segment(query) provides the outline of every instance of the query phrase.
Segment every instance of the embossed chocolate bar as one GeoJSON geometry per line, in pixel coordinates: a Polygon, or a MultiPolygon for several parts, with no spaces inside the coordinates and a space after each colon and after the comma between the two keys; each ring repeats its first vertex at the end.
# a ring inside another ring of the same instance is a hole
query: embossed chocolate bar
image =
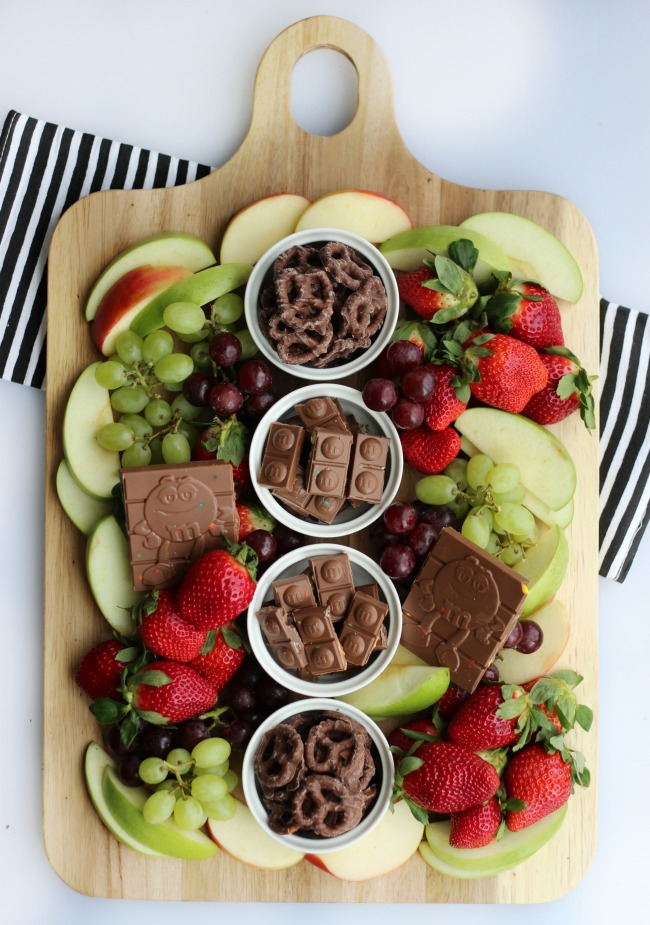
{"type": "Polygon", "coordinates": [[[387,604],[357,590],[348,609],[339,638],[348,663],[360,667],[365,665],[376,646],[384,621],[389,609],[387,604]]]}
{"type": "MultiPolygon", "coordinates": [[[[356,587],[356,591],[364,593],[377,600],[380,600],[379,589],[378,584],[374,582],[369,584],[363,585],[356,587]]],[[[383,623],[378,634],[375,645],[375,650],[379,651],[387,648],[387,628],[385,623],[383,623]]]]}
{"type": "Polygon", "coordinates": [[[294,409],[310,434],[317,428],[323,428],[340,433],[351,433],[345,416],[339,403],[328,397],[311,398],[307,403],[296,405],[294,409]]]}
{"type": "Polygon", "coordinates": [[[307,660],[302,641],[296,628],[289,623],[289,613],[282,607],[270,605],[264,607],[256,613],[263,633],[278,662],[286,669],[300,669],[307,667],[307,660]]]}
{"type": "Polygon", "coordinates": [[[527,592],[521,576],[451,528],[445,528],[424,563],[403,605],[402,644],[429,664],[449,667],[452,682],[470,693],[474,690],[510,633],[520,614],[527,592]]]}
{"type": "Polygon", "coordinates": [[[353,439],[352,434],[343,434],[328,430],[319,428],[312,433],[312,445],[307,476],[307,491],[313,495],[344,498],[346,493],[348,469],[353,439]]]}
{"type": "Polygon", "coordinates": [[[294,611],[292,615],[304,646],[307,660],[307,666],[313,675],[317,677],[323,675],[347,670],[347,662],[342,648],[333,626],[329,607],[317,606],[301,608],[294,611]]]}
{"type": "Polygon", "coordinates": [[[297,609],[316,605],[313,587],[309,576],[303,574],[277,580],[271,585],[276,603],[290,613],[297,609]]]}
{"type": "Polygon", "coordinates": [[[351,501],[364,502],[375,504],[380,503],[383,494],[386,464],[390,445],[390,438],[361,434],[355,436],[354,450],[352,458],[349,482],[348,497],[351,501]]]}
{"type": "Polygon", "coordinates": [[[223,545],[223,538],[238,542],[239,520],[236,510],[232,467],[225,461],[198,461],[186,464],[158,465],[121,469],[121,479],[134,587],[138,591],[168,588],[178,584],[191,563],[205,553],[223,545]]]}
{"type": "Polygon", "coordinates": [[[295,479],[305,435],[304,427],[284,423],[274,422],[270,426],[262,460],[258,481],[260,485],[273,489],[292,489],[295,479]]]}
{"type": "Polygon", "coordinates": [[[346,614],[355,590],[349,557],[343,552],[332,556],[321,557],[309,560],[313,571],[314,582],[319,603],[330,608],[333,622],[337,622],[343,619],[346,614]]]}

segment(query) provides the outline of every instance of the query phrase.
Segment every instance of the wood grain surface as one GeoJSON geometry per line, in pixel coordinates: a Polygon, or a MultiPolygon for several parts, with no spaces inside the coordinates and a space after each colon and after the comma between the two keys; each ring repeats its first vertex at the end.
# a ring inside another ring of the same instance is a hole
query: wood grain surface
{"type": "MultiPolygon", "coordinates": [[[[473,213],[494,209],[514,212],[539,222],[558,236],[576,257],[585,278],[585,292],[578,305],[561,305],[566,340],[590,371],[598,367],[598,301],[597,250],[591,229],[580,211],[567,200],[544,192],[496,191],[467,188],[441,179],[415,160],[405,147],[394,121],[390,73],[381,51],[367,34],[345,20],[318,16],[293,25],[275,39],[262,58],[256,77],[251,127],[239,150],[224,166],[198,182],[169,190],[100,192],[87,197],[68,210],[57,227],[50,250],[47,370],[47,463],[45,547],[44,753],[43,788],[44,839],[49,859],[60,877],[77,891],[95,896],[173,900],[410,903],[526,903],[553,900],[571,889],[583,876],[594,854],[596,842],[596,730],[575,737],[575,745],[585,752],[594,777],[590,788],[573,796],[564,827],[552,842],[521,866],[497,877],[467,882],[437,875],[417,856],[393,874],[360,884],[338,880],[305,862],[285,872],[261,872],[223,855],[204,862],[149,859],[121,846],[96,816],[85,789],[82,770],[85,745],[99,735],[85,696],[73,682],[74,669],[87,648],[110,635],[87,587],[84,565],[85,539],[62,514],[53,482],[62,451],[61,425],[68,392],[85,364],[97,359],[83,315],[84,300],[99,271],[122,249],[160,230],[196,232],[217,249],[224,227],[236,209],[265,194],[291,190],[313,199],[326,192],[351,187],[378,191],[400,202],[416,225],[456,224],[473,213]],[[358,74],[358,110],[349,125],[336,136],[318,137],[302,131],[289,112],[292,67],[305,52],[324,47],[338,50],[352,62],[358,74]]],[[[597,441],[574,416],[553,429],[571,450],[579,474],[575,518],[567,533],[571,551],[570,569],[558,596],[572,614],[571,639],[561,664],[583,673],[582,700],[597,708],[597,611],[598,469],[597,441]]],[[[400,497],[413,498],[413,472],[405,476],[400,497]]],[[[280,388],[292,388],[292,378],[284,377],[280,388]]]]}

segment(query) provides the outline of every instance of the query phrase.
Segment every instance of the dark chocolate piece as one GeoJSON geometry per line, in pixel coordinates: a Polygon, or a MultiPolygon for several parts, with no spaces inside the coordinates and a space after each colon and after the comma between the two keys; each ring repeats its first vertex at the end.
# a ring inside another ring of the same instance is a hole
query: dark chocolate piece
{"type": "Polygon", "coordinates": [[[313,607],[304,607],[294,611],[292,615],[304,646],[307,660],[307,665],[312,674],[317,677],[323,675],[346,670],[347,664],[342,648],[333,626],[331,618],[331,613],[328,607],[315,606],[313,607]]]}
{"type": "Polygon", "coordinates": [[[305,433],[304,428],[296,425],[274,422],[270,426],[262,460],[259,478],[259,485],[273,489],[292,489],[294,484],[305,433]]]}
{"type": "Polygon", "coordinates": [[[276,603],[290,613],[297,609],[317,605],[311,580],[307,575],[303,574],[273,581],[272,587],[276,603]]]}
{"type": "Polygon", "coordinates": [[[271,605],[263,607],[257,614],[261,629],[276,659],[284,669],[297,669],[306,667],[307,661],[304,650],[304,646],[295,627],[290,625],[288,612],[284,608],[271,605]]]}
{"type": "Polygon", "coordinates": [[[360,667],[365,665],[376,645],[385,618],[389,609],[387,604],[357,590],[353,598],[344,621],[344,625],[339,637],[348,663],[360,667]]]}
{"type": "Polygon", "coordinates": [[[350,501],[380,504],[383,494],[386,464],[390,445],[390,438],[363,434],[356,434],[350,473],[348,496],[350,501]]]}
{"type": "Polygon", "coordinates": [[[192,562],[206,552],[222,546],[224,537],[233,542],[238,540],[239,520],[236,510],[232,467],[225,461],[199,461],[186,464],[165,464],[121,469],[121,477],[134,586],[136,592],[173,587],[178,584],[192,562]]]}
{"type": "Polygon", "coordinates": [[[449,667],[452,682],[466,691],[473,692],[496,655],[503,646],[519,616],[527,593],[522,577],[452,528],[445,528],[424,563],[403,605],[402,645],[431,665],[449,667]]]}
{"type": "Polygon", "coordinates": [[[343,434],[328,430],[319,428],[312,433],[312,446],[307,477],[307,491],[313,495],[344,498],[346,493],[348,469],[353,438],[351,434],[343,434]]]}
{"type": "Polygon", "coordinates": [[[348,423],[340,405],[337,401],[327,397],[311,398],[304,404],[295,406],[295,410],[309,434],[317,428],[323,428],[340,433],[350,433],[348,423]]]}

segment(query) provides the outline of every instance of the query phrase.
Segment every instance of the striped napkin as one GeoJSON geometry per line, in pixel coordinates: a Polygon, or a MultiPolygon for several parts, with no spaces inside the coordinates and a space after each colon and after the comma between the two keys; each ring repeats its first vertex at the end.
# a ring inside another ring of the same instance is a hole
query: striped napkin
{"type": "MultiPolygon", "coordinates": [[[[65,128],[12,111],[8,114],[0,136],[0,377],[42,389],[45,383],[46,263],[51,234],[62,213],[78,199],[97,190],[170,187],[192,181],[208,174],[213,168],[65,128]]],[[[600,395],[601,415],[600,509],[600,575],[622,582],[629,569],[650,516],[650,317],[601,298],[600,307],[601,343],[600,395]]]]}

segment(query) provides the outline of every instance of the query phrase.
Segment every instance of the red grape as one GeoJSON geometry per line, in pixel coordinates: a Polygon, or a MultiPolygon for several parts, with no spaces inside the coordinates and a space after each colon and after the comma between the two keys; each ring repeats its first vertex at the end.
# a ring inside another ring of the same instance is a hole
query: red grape
{"type": "Polygon", "coordinates": [[[384,524],[387,530],[392,534],[400,536],[409,533],[413,530],[417,523],[417,513],[415,509],[412,505],[405,502],[394,502],[385,511],[383,517],[384,524]]]}
{"type": "Polygon", "coordinates": [[[394,406],[398,399],[398,395],[396,386],[390,379],[380,378],[375,378],[368,381],[365,385],[362,391],[362,398],[366,406],[371,410],[377,412],[387,411],[394,406]]]}
{"type": "Polygon", "coordinates": [[[242,390],[251,395],[260,394],[269,390],[272,382],[272,377],[271,372],[267,364],[259,360],[250,359],[244,361],[240,366],[237,373],[238,382],[242,390]]]}
{"type": "Polygon", "coordinates": [[[244,751],[250,740],[254,730],[252,726],[243,720],[235,719],[226,726],[223,732],[224,737],[229,741],[233,749],[237,751],[244,751]]]}
{"type": "Polygon", "coordinates": [[[516,648],[523,637],[523,631],[522,624],[519,620],[514,626],[509,635],[503,644],[503,648],[516,648]]]}
{"type": "Polygon", "coordinates": [[[276,402],[277,398],[272,389],[261,393],[250,395],[244,400],[244,409],[251,418],[256,419],[261,418],[270,407],[276,402]]]}
{"type": "Polygon", "coordinates": [[[208,400],[210,406],[219,417],[227,417],[238,412],[241,408],[243,404],[243,396],[241,391],[234,383],[226,382],[219,382],[210,391],[208,400]]]}
{"type": "Polygon", "coordinates": [[[391,578],[398,579],[403,579],[409,576],[414,569],[416,564],[416,559],[415,554],[409,546],[400,544],[387,547],[383,552],[380,559],[380,566],[384,572],[391,578]]]}
{"type": "Polygon", "coordinates": [[[456,521],[456,517],[453,511],[448,506],[431,506],[419,516],[419,520],[426,523],[430,523],[437,528],[439,533],[446,527],[453,527],[456,521]]]}
{"type": "Polygon", "coordinates": [[[239,360],[242,352],[242,346],[240,340],[233,334],[225,331],[217,334],[210,340],[209,349],[210,356],[214,362],[221,366],[232,366],[239,360]]]}
{"type": "Polygon", "coordinates": [[[143,757],[165,757],[170,750],[174,747],[176,743],[175,731],[164,727],[155,726],[151,726],[142,733],[139,745],[139,749],[143,757]]]}
{"type": "Polygon", "coordinates": [[[125,756],[117,763],[117,774],[122,783],[130,787],[142,786],[142,780],[139,775],[139,766],[142,760],[139,754],[134,753],[125,756]]]}
{"type": "Polygon", "coordinates": [[[177,732],[180,747],[184,748],[191,752],[195,745],[199,742],[210,737],[210,731],[206,723],[199,719],[191,719],[179,725],[177,732]]]}
{"type": "Polygon", "coordinates": [[[499,670],[496,664],[492,663],[486,670],[483,676],[483,681],[498,682],[499,678],[499,670]]]}
{"type": "Polygon", "coordinates": [[[280,556],[297,548],[305,543],[305,536],[281,524],[275,528],[274,535],[277,545],[277,555],[280,556]]]}
{"type": "Polygon", "coordinates": [[[229,705],[235,712],[246,711],[252,711],[258,706],[256,693],[253,687],[247,684],[237,683],[231,689],[229,693],[228,700],[229,705]]]}
{"type": "Polygon", "coordinates": [[[405,398],[399,398],[395,405],[391,409],[391,418],[396,427],[403,430],[412,430],[418,427],[423,423],[424,417],[424,410],[422,405],[411,401],[405,398]]]}
{"type": "Polygon", "coordinates": [[[420,367],[412,370],[409,370],[402,375],[400,384],[403,397],[415,402],[421,402],[425,401],[431,397],[436,389],[437,381],[435,373],[428,367],[420,367]]]}
{"type": "Polygon", "coordinates": [[[202,372],[193,372],[183,383],[183,394],[187,401],[191,404],[198,407],[208,404],[209,396],[212,389],[215,385],[215,380],[213,376],[208,373],[202,372]]]}
{"type": "Polygon", "coordinates": [[[416,344],[410,341],[404,340],[398,340],[390,344],[386,352],[386,359],[396,374],[400,375],[409,370],[419,367],[423,361],[423,356],[421,348],[416,344]]]}
{"type": "Polygon", "coordinates": [[[421,557],[426,556],[439,535],[439,531],[431,524],[424,522],[419,522],[409,533],[407,539],[408,544],[414,552],[416,556],[421,557]]]}
{"type": "Polygon", "coordinates": [[[259,562],[263,563],[273,559],[277,552],[277,541],[271,532],[263,529],[258,529],[253,531],[245,538],[244,542],[257,554],[259,562]]]}
{"type": "Polygon", "coordinates": [[[543,632],[540,626],[535,622],[531,620],[523,620],[519,622],[522,629],[522,636],[515,649],[522,654],[531,654],[539,649],[543,641],[543,632]]]}
{"type": "Polygon", "coordinates": [[[257,691],[260,700],[266,712],[270,713],[289,702],[292,696],[291,692],[286,688],[279,684],[269,676],[264,676],[260,682],[257,691]]]}
{"type": "Polygon", "coordinates": [[[388,530],[381,520],[372,528],[370,536],[371,542],[377,551],[381,552],[390,545],[394,545],[400,542],[400,538],[388,530]]]}

